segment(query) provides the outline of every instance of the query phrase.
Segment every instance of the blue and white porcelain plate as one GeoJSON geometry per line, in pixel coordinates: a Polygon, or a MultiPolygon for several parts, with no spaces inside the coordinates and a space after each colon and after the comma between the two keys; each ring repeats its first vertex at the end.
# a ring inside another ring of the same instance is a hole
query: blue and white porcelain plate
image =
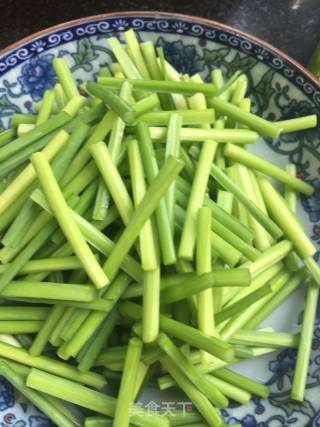
{"type": "MultiPolygon", "coordinates": [[[[100,66],[114,61],[106,40],[111,34],[123,38],[123,32],[131,28],[135,29],[142,40],[151,40],[158,46],[162,46],[167,59],[178,71],[189,74],[200,73],[206,79],[214,67],[220,67],[227,77],[240,68],[249,78],[249,90],[256,113],[272,120],[280,120],[319,112],[320,100],[320,85],[305,69],[282,53],[258,39],[217,23],[181,15],[137,12],[137,13],[102,15],[63,24],[34,35],[5,50],[0,57],[0,129],[8,126],[9,117],[16,112],[32,112],[34,104],[42,98],[44,91],[55,84],[56,79],[51,63],[55,56],[65,56],[78,83],[94,78],[100,66]]],[[[290,349],[239,365],[237,369],[270,386],[271,393],[268,401],[256,397],[249,405],[226,410],[222,413],[230,423],[240,423],[246,427],[316,427],[320,426],[320,309],[319,305],[305,402],[301,404],[290,400],[290,391],[295,363],[296,351],[290,349]]],[[[320,259],[320,141],[318,128],[303,132],[286,134],[277,141],[261,141],[255,150],[276,164],[283,167],[288,161],[296,163],[299,176],[314,186],[316,190],[313,197],[301,199],[300,215],[310,236],[319,249],[316,259],[320,259]]],[[[0,380],[0,423],[2,427],[45,427],[52,424],[32,406],[19,403],[11,386],[6,381],[0,380]]],[[[272,326],[277,330],[291,332],[299,330],[304,299],[304,289],[300,289],[285,302],[263,325],[272,326]]],[[[141,405],[156,404],[150,399],[160,399],[153,394],[143,395],[141,405]]],[[[171,393],[164,403],[174,405],[175,397],[171,393]]]]}

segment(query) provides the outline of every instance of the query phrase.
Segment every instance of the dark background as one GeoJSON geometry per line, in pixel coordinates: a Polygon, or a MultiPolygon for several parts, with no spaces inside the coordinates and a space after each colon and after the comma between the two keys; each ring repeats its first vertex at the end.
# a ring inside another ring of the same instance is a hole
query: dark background
{"type": "Polygon", "coordinates": [[[284,51],[302,63],[307,63],[318,39],[320,39],[320,0],[180,0],[49,0],[0,0],[0,48],[5,47],[23,37],[56,24],[81,17],[110,12],[140,10],[156,10],[168,12],[177,12],[200,16],[225,23],[258,36],[284,51]]]}

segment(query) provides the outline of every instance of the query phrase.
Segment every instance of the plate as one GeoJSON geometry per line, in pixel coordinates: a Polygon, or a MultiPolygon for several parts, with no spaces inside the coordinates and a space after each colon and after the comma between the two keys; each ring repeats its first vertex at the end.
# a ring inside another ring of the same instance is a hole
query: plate
{"type": "MultiPolygon", "coordinates": [[[[2,52],[0,56],[0,128],[7,127],[11,114],[21,112],[33,112],[34,103],[40,100],[45,90],[53,86],[57,81],[51,64],[54,57],[65,56],[78,83],[94,78],[100,66],[110,63],[114,58],[105,40],[112,35],[122,38],[125,31],[132,27],[143,40],[152,40],[156,46],[162,46],[168,61],[180,72],[189,74],[200,73],[204,78],[208,78],[213,67],[220,67],[227,77],[240,68],[249,78],[249,92],[255,112],[270,120],[282,120],[308,114],[318,114],[320,102],[320,84],[303,67],[277,49],[254,37],[216,22],[188,16],[162,13],[131,12],[125,13],[100,15],[70,22],[50,28],[20,41],[2,52]]],[[[320,426],[320,308],[319,304],[305,403],[300,404],[290,400],[289,390],[291,386],[296,355],[294,350],[286,350],[239,365],[236,369],[270,386],[271,393],[268,401],[256,397],[249,405],[240,407],[234,405],[222,413],[231,424],[238,422],[247,427],[320,426]]],[[[308,198],[302,197],[299,212],[308,233],[319,249],[315,257],[320,258],[320,143],[319,128],[285,135],[277,141],[266,139],[257,145],[254,150],[277,165],[284,166],[288,161],[296,163],[299,177],[312,184],[316,190],[313,196],[308,198]]],[[[45,427],[51,424],[36,408],[19,402],[12,387],[6,381],[0,380],[0,423],[2,427],[45,427]]],[[[291,332],[299,330],[305,290],[301,288],[273,313],[263,326],[273,326],[276,330],[291,332]]],[[[169,411],[182,405],[173,392],[161,397],[154,391],[143,395],[139,404],[152,409],[161,407],[169,411]]]]}

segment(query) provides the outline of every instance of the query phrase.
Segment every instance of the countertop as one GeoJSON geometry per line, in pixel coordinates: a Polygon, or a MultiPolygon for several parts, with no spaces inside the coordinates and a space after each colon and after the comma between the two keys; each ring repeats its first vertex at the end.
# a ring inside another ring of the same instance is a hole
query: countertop
{"type": "Polygon", "coordinates": [[[304,64],[307,63],[317,42],[320,38],[320,0],[314,0],[175,0],[144,0],[140,1],[126,0],[111,1],[107,0],[0,0],[1,9],[0,18],[0,49],[5,47],[23,37],[56,24],[81,17],[110,12],[140,10],[156,10],[170,12],[176,12],[199,16],[219,21],[255,35],[274,45],[304,64]]]}

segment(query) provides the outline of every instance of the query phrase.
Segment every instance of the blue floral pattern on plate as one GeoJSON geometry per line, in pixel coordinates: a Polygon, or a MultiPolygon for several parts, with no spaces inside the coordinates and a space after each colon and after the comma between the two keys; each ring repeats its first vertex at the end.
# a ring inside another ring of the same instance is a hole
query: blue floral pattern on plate
{"type": "MultiPolygon", "coordinates": [[[[169,62],[182,73],[201,73],[207,80],[213,67],[220,67],[227,77],[240,68],[247,74],[249,82],[249,93],[256,112],[271,120],[279,120],[314,113],[319,114],[320,96],[320,86],[292,62],[264,44],[222,26],[181,17],[158,15],[120,15],[88,20],[47,32],[35,37],[0,57],[0,129],[7,127],[11,113],[32,111],[33,103],[40,100],[45,90],[53,86],[56,80],[51,63],[54,56],[65,56],[68,61],[78,83],[94,77],[99,67],[114,60],[105,38],[115,34],[121,38],[123,32],[130,28],[135,29],[142,40],[151,40],[158,46],[162,47],[169,62]]],[[[233,405],[222,413],[230,424],[240,423],[246,427],[308,426],[313,427],[320,426],[320,308],[319,304],[308,383],[308,389],[305,402],[301,404],[290,400],[289,390],[291,386],[296,355],[295,350],[286,350],[262,358],[236,368],[252,376],[252,364],[255,364],[255,378],[270,385],[271,395],[267,401],[256,397],[248,406],[233,405]]],[[[320,179],[319,125],[317,129],[284,135],[277,141],[266,140],[266,144],[259,144],[254,149],[281,166],[290,161],[296,163],[299,176],[314,185],[316,190],[312,198],[302,198],[301,216],[308,232],[318,247],[320,247],[320,179]]],[[[48,427],[53,425],[32,406],[19,403],[10,384],[0,378],[0,422],[2,427],[48,427]]],[[[303,299],[303,289],[299,289],[265,324],[292,330],[292,323],[298,329],[300,317],[296,319],[296,308],[303,299]]],[[[316,258],[320,258],[319,250],[316,258]]]]}
{"type": "Polygon", "coordinates": [[[192,75],[197,73],[203,71],[205,64],[204,59],[200,57],[195,46],[191,45],[186,45],[180,40],[174,41],[172,42],[166,41],[164,37],[159,37],[157,44],[158,47],[162,47],[166,58],[170,59],[170,63],[174,68],[178,70],[183,74],[187,74],[192,75]]]}
{"type": "Polygon", "coordinates": [[[36,57],[34,57],[28,62],[22,66],[21,75],[17,78],[21,86],[22,93],[30,95],[33,101],[37,101],[41,100],[46,90],[51,88],[56,82],[57,78],[54,70],[52,64],[53,55],[48,54],[36,57]]]}

